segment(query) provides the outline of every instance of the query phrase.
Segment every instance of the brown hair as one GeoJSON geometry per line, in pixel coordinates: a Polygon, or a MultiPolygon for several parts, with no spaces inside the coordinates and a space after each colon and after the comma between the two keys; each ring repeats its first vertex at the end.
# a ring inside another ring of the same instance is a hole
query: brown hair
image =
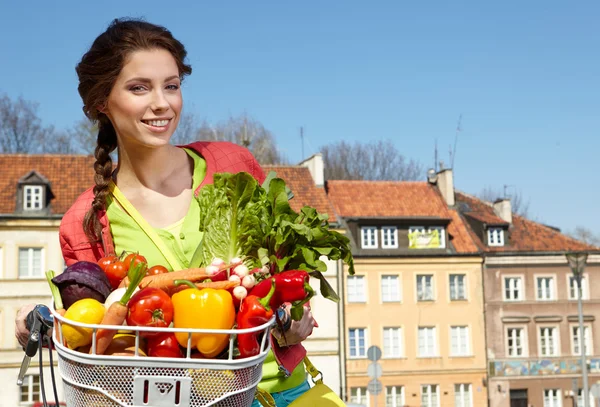
{"type": "Polygon", "coordinates": [[[112,175],[113,163],[109,154],[117,148],[117,136],[114,128],[108,117],[98,109],[104,106],[120,72],[130,54],[138,50],[163,49],[171,53],[177,64],[181,79],[192,72],[191,67],[184,62],[187,53],[184,47],[166,28],[136,19],[115,19],[103,33],[96,38],[91,47],[76,67],[79,83],[78,90],[84,104],[83,111],[88,118],[98,124],[97,146],[94,153],[96,160],[94,165],[95,177],[94,197],[91,208],[85,215],[83,228],[91,243],[101,241],[102,226],[97,213],[105,209],[109,183],[112,175]]]}

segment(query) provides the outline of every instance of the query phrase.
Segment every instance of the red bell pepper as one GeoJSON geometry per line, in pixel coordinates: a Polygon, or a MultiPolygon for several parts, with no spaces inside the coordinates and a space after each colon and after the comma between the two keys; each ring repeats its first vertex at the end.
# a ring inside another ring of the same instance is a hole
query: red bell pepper
{"type": "Polygon", "coordinates": [[[275,309],[288,302],[292,304],[291,314],[294,320],[298,320],[302,317],[303,309],[303,305],[310,300],[315,293],[309,282],[309,273],[303,270],[290,270],[276,274],[272,277],[264,280],[259,283],[250,291],[250,295],[254,295],[263,298],[268,294],[271,285],[271,281],[274,281],[277,288],[275,293],[271,298],[269,305],[275,309]]]}
{"type": "MultiPolygon", "coordinates": [[[[268,305],[275,292],[275,282],[271,280],[271,289],[264,298],[259,297],[255,295],[250,295],[244,298],[241,302],[239,311],[236,318],[238,329],[254,328],[268,322],[273,317],[273,309],[268,305]]],[[[245,358],[254,356],[260,353],[260,344],[258,338],[263,332],[259,331],[250,333],[242,334],[237,334],[238,347],[240,354],[240,358],[245,358]]]]}

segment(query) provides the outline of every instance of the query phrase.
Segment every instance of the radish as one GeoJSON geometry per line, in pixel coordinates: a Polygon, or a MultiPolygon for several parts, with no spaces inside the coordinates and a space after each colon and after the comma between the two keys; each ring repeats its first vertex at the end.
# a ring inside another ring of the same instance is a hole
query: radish
{"type": "Polygon", "coordinates": [[[228,281],[236,283],[239,285],[241,284],[241,278],[238,276],[234,274],[229,277],[228,281]]]}
{"type": "Polygon", "coordinates": [[[210,276],[212,276],[218,273],[219,271],[219,266],[211,264],[206,267],[206,273],[210,276]]]}
{"type": "Polygon", "coordinates": [[[241,264],[233,268],[233,274],[238,276],[241,278],[247,276],[249,271],[247,266],[243,264],[241,264]]]}
{"type": "Polygon", "coordinates": [[[235,265],[241,264],[242,263],[242,259],[238,257],[235,257],[230,260],[230,264],[235,265]]]}
{"type": "Polygon", "coordinates": [[[213,265],[219,267],[224,264],[225,264],[225,261],[222,259],[217,257],[212,260],[211,265],[213,265]]]}
{"type": "Polygon", "coordinates": [[[233,289],[233,296],[239,301],[243,300],[248,294],[248,292],[246,288],[242,286],[238,286],[233,289]]]}
{"type": "Polygon", "coordinates": [[[241,284],[242,286],[249,290],[249,289],[253,288],[256,284],[256,278],[252,275],[248,275],[242,278],[241,284]]]}

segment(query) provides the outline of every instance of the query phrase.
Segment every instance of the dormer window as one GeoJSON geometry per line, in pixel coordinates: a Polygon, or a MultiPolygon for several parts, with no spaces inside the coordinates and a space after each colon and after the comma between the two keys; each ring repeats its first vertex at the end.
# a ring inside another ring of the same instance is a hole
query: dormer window
{"type": "Polygon", "coordinates": [[[393,248],[398,248],[398,232],[397,227],[393,226],[385,226],[381,228],[382,236],[382,248],[386,249],[393,248]]]}
{"type": "Polygon", "coordinates": [[[25,185],[23,191],[23,208],[25,211],[34,210],[39,210],[43,208],[43,187],[40,185],[25,185]]]}
{"type": "Polygon", "coordinates": [[[364,249],[370,249],[377,248],[378,246],[377,231],[377,227],[371,226],[366,227],[361,227],[361,247],[364,249]]]}
{"type": "Polygon", "coordinates": [[[504,230],[501,228],[489,228],[488,231],[488,246],[504,246],[504,230]]]}
{"type": "Polygon", "coordinates": [[[444,227],[432,226],[428,227],[418,226],[411,226],[409,229],[409,249],[438,249],[445,248],[445,231],[444,227]]]}

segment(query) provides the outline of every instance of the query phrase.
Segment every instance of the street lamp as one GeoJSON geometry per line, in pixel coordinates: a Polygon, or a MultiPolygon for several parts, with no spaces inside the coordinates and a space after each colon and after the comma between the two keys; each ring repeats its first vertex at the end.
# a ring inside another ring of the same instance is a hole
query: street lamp
{"type": "Polygon", "coordinates": [[[567,253],[566,256],[568,263],[572,271],[577,284],[578,294],[578,310],[579,332],[579,339],[581,355],[581,359],[583,382],[583,393],[582,395],[584,407],[589,407],[588,382],[587,362],[585,344],[585,334],[583,322],[582,297],[582,278],[588,255],[587,253],[567,253]]]}

